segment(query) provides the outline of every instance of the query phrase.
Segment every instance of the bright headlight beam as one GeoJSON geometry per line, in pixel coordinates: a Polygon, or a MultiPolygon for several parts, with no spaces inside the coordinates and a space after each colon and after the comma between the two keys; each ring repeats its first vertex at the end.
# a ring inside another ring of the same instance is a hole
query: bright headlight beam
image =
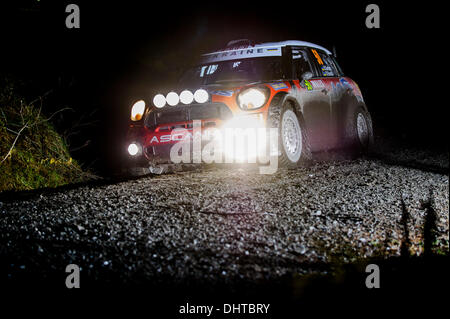
{"type": "Polygon", "coordinates": [[[254,114],[241,116],[236,116],[224,123],[222,129],[223,129],[222,134],[224,137],[223,149],[226,156],[238,162],[243,162],[248,159],[250,163],[254,163],[259,155],[261,159],[264,154],[266,143],[266,129],[263,121],[263,117],[261,113],[254,114]]]}
{"type": "Polygon", "coordinates": [[[207,91],[203,89],[197,89],[194,94],[194,98],[197,103],[204,103],[208,101],[209,96],[207,91]]]}
{"type": "Polygon", "coordinates": [[[246,90],[239,94],[238,99],[240,107],[244,109],[255,109],[260,107],[263,106],[266,101],[266,96],[262,90],[254,88],[251,88],[246,90]]]}
{"type": "Polygon", "coordinates": [[[180,100],[178,94],[174,92],[171,92],[167,94],[166,99],[167,102],[170,106],[174,106],[178,104],[180,100]]]}
{"type": "Polygon", "coordinates": [[[153,99],[153,104],[156,106],[154,107],[160,108],[164,107],[166,104],[166,98],[161,94],[156,94],[153,99]]]}
{"type": "Polygon", "coordinates": [[[134,121],[139,121],[142,117],[144,113],[145,109],[145,103],[143,100],[139,100],[133,104],[131,112],[131,120],[134,121]]]}
{"type": "Polygon", "coordinates": [[[189,104],[193,102],[194,98],[194,97],[193,93],[188,90],[185,90],[180,93],[180,101],[184,104],[189,104]]]}
{"type": "Polygon", "coordinates": [[[257,113],[255,114],[239,116],[236,116],[232,118],[223,124],[224,129],[225,128],[238,128],[242,129],[251,128],[256,128],[265,127],[264,125],[263,118],[261,113],[257,113]]]}

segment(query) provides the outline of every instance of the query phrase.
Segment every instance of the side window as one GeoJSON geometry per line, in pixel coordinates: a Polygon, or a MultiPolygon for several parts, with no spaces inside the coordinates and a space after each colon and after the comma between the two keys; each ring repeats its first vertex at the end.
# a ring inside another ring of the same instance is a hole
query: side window
{"type": "Polygon", "coordinates": [[[331,57],[326,54],[321,52],[317,52],[317,50],[315,49],[311,49],[311,51],[316,60],[320,75],[326,77],[335,77],[339,75],[339,73],[334,64],[331,58],[331,57]]]}
{"type": "Polygon", "coordinates": [[[312,72],[311,66],[308,60],[307,54],[304,50],[293,48],[292,50],[292,54],[294,73],[295,78],[300,79],[302,79],[303,75],[307,72],[312,72]]]}
{"type": "Polygon", "coordinates": [[[325,54],[319,53],[324,63],[323,64],[320,69],[321,69],[322,75],[325,77],[335,77],[339,75],[339,74],[332,60],[329,56],[325,54]]]}
{"type": "Polygon", "coordinates": [[[344,72],[343,72],[341,67],[340,66],[337,62],[336,58],[332,56],[331,55],[331,60],[332,60],[340,76],[343,76],[344,74],[344,72]]]}

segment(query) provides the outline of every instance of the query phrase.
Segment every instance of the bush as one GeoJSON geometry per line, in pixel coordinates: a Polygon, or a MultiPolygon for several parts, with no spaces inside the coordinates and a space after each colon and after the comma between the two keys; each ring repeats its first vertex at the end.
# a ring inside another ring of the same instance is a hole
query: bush
{"type": "Polygon", "coordinates": [[[7,81],[0,90],[0,191],[11,190],[26,190],[47,187],[55,187],[67,184],[86,180],[88,175],[82,170],[76,161],[71,158],[66,143],[56,131],[50,122],[51,118],[44,117],[42,113],[42,106],[43,100],[39,99],[31,103],[26,103],[23,98],[15,94],[14,85],[7,81]]]}

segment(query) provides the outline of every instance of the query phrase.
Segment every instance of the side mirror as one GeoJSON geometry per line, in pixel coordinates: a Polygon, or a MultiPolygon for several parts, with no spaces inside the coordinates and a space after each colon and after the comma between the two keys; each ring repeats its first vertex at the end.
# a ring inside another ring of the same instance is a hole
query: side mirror
{"type": "Polygon", "coordinates": [[[303,73],[301,77],[301,80],[308,80],[312,78],[313,76],[312,72],[306,71],[308,72],[303,73]]]}
{"type": "Polygon", "coordinates": [[[307,85],[307,81],[313,77],[313,75],[310,71],[303,73],[299,82],[300,86],[303,88],[308,88],[308,84],[310,86],[309,82],[307,85]]]}

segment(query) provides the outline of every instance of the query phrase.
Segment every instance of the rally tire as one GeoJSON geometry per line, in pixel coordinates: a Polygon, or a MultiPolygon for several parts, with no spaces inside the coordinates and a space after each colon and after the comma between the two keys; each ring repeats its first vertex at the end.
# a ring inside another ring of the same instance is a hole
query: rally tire
{"type": "Polygon", "coordinates": [[[298,113],[290,102],[285,102],[281,107],[272,105],[269,114],[269,124],[271,128],[278,128],[278,134],[279,166],[289,168],[295,168],[302,164],[308,163],[311,159],[311,152],[306,130],[303,119],[298,113]]]}
{"type": "Polygon", "coordinates": [[[369,153],[373,146],[374,140],[373,133],[373,129],[371,117],[368,111],[362,106],[358,106],[347,116],[346,123],[344,130],[344,140],[346,141],[345,145],[346,144],[352,152],[359,154],[364,154],[369,153]]]}

